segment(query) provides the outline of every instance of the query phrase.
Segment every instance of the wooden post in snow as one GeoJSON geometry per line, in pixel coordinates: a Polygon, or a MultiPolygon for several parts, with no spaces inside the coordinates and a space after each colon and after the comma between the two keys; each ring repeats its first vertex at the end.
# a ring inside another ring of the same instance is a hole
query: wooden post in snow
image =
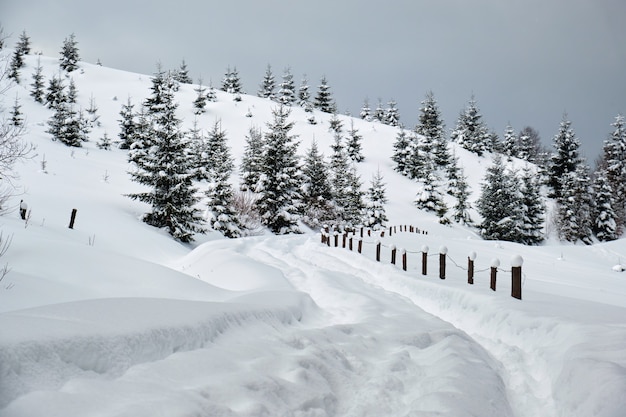
{"type": "Polygon", "coordinates": [[[496,287],[497,269],[500,264],[500,262],[497,258],[492,260],[491,267],[491,273],[490,288],[494,291],[496,291],[496,287]]]}
{"type": "Polygon", "coordinates": [[[405,272],[407,269],[407,254],[405,249],[403,249],[401,250],[402,256],[402,267],[405,272]]]}
{"type": "Polygon", "coordinates": [[[77,209],[73,208],[75,209],[72,209],[70,222],[69,224],[69,228],[72,229],[74,228],[74,225],[77,212],[77,209]]]}
{"type": "Polygon", "coordinates": [[[511,261],[512,271],[512,280],[511,297],[522,300],[522,270],[523,258],[518,255],[513,257],[511,261]]]}
{"type": "Polygon", "coordinates": [[[380,240],[377,240],[376,245],[376,261],[380,262],[381,244],[380,240]]]}
{"type": "Polygon", "coordinates": [[[468,258],[468,284],[474,284],[474,261],[476,258],[476,252],[473,251],[469,253],[468,258]]]}
{"type": "Polygon", "coordinates": [[[391,248],[391,262],[394,266],[396,263],[396,249],[395,245],[392,245],[391,248]]]}
{"type": "Polygon", "coordinates": [[[422,248],[422,275],[427,275],[427,260],[428,250],[429,250],[428,246],[424,245],[422,248]]]}
{"type": "Polygon", "coordinates": [[[440,266],[439,271],[439,275],[440,279],[445,279],[446,273],[446,257],[448,250],[446,246],[441,246],[439,252],[439,262],[440,266]]]}

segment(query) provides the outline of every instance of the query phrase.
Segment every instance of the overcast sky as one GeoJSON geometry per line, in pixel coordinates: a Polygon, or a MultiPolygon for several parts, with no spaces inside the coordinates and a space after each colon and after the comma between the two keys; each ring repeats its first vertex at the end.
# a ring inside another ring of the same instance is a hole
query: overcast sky
{"type": "Polygon", "coordinates": [[[286,66],[290,67],[297,86],[306,73],[313,94],[325,74],[340,111],[358,114],[366,96],[373,108],[381,98],[385,104],[392,99],[397,101],[402,124],[412,128],[417,122],[418,110],[427,91],[432,90],[439,104],[449,132],[473,93],[487,124],[501,136],[508,122],[518,131],[527,124],[538,129],[545,143],[550,145],[565,111],[583,145],[582,150],[591,163],[600,151],[617,113],[626,114],[626,1],[622,0],[273,0],[135,0],[86,1],[82,0],[0,0],[0,21],[12,47],[25,29],[36,51],[58,57],[64,38],[74,32],[82,60],[151,75],[160,61],[166,69],[176,69],[184,58],[195,81],[200,77],[218,87],[228,65],[238,69],[245,91],[255,95],[269,63],[279,81],[286,66]]]}

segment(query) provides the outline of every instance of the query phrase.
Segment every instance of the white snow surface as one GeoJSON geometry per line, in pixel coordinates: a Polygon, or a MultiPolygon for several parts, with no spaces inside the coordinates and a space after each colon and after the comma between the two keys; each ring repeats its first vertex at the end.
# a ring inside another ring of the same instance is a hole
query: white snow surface
{"type": "MultiPolygon", "coordinates": [[[[4,105],[8,109],[17,93],[28,120],[27,140],[38,146],[36,157],[17,166],[23,191],[9,202],[16,210],[0,216],[0,232],[13,243],[0,262],[10,267],[0,286],[0,417],[37,416],[150,416],[498,416],[624,417],[626,410],[626,275],[617,267],[626,256],[626,240],[587,246],[550,242],[538,247],[481,240],[473,230],[460,226],[440,226],[434,216],[417,210],[412,204],[418,185],[394,173],[390,158],[396,129],[355,119],[355,126],[363,136],[366,161],[357,166],[365,180],[379,168],[386,184],[390,225],[415,225],[421,233],[411,233],[403,228],[363,237],[363,254],[355,251],[360,234],[353,237],[354,249],[322,245],[319,233],[279,237],[268,234],[229,241],[212,232],[185,246],[139,220],[149,207],[124,196],[141,188],[130,181],[125,150],[97,150],[95,143],[105,130],[112,138],[118,134],[119,109],[129,95],[136,105],[149,94],[150,77],[83,63],[73,75],[84,107],[93,93],[103,122],[83,148],[71,149],[50,140],[45,123],[51,112],[30,99],[27,87],[37,59],[28,55],[22,83],[8,91],[4,105]],[[422,276],[421,247],[447,247],[445,280],[439,278],[439,253],[428,253],[428,274],[422,276]],[[523,258],[523,300],[511,298],[511,265],[519,265],[523,258]],[[392,246],[407,255],[408,271],[390,263],[392,246]],[[19,218],[16,207],[23,198],[32,210],[28,225],[19,218]],[[476,253],[474,285],[467,285],[467,257],[476,253]],[[490,265],[498,258],[497,291],[489,289],[490,265]],[[75,229],[67,228],[72,208],[77,208],[75,229]],[[381,263],[375,260],[375,242],[381,242],[381,263]]],[[[245,135],[251,124],[264,128],[275,104],[246,94],[238,104],[229,94],[218,92],[218,98],[198,120],[207,129],[217,117],[221,119],[238,164],[245,135]]],[[[327,127],[330,115],[315,112],[318,125],[309,125],[306,112],[294,108],[291,116],[304,151],[315,138],[328,155],[333,138],[327,127]]],[[[456,147],[476,199],[489,157],[475,157],[456,147]]],[[[182,86],[176,97],[187,126],[192,122],[193,86],[182,86]]],[[[57,59],[42,57],[46,77],[57,72],[57,59]]]]}

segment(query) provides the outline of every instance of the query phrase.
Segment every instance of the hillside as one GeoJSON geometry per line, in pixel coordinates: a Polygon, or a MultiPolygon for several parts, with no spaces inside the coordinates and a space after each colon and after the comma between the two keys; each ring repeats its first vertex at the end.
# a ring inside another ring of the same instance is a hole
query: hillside
{"type": "MultiPolygon", "coordinates": [[[[86,107],[93,94],[101,122],[83,148],[69,148],[52,140],[45,130],[51,112],[32,100],[23,86],[14,86],[7,94],[7,108],[17,93],[28,124],[27,140],[37,145],[37,156],[17,166],[23,191],[9,202],[13,208],[24,198],[32,211],[26,226],[15,210],[0,217],[3,236],[12,236],[11,246],[1,261],[11,267],[0,288],[0,416],[179,416],[200,415],[223,416],[397,416],[621,416],[626,405],[626,277],[614,269],[626,256],[624,240],[589,247],[551,243],[538,247],[481,240],[470,228],[439,225],[436,217],[413,207],[416,184],[394,172],[391,157],[396,128],[353,119],[363,139],[364,162],[357,165],[365,188],[378,168],[383,173],[389,200],[387,211],[391,225],[412,224],[429,234],[401,233],[365,237],[363,253],[321,245],[317,233],[279,237],[268,234],[229,241],[212,232],[184,245],[139,220],[148,207],[123,195],[141,188],[130,180],[125,150],[99,150],[94,144],[105,133],[117,137],[119,110],[128,97],[137,104],[148,95],[151,77],[83,63],[73,74],[80,101],[86,107]],[[523,301],[510,298],[510,259],[516,254],[524,257],[523,301]],[[408,250],[409,266],[406,272],[388,262],[392,245],[408,250]],[[448,277],[440,281],[436,269],[438,249],[445,245],[448,250],[448,277]],[[467,285],[466,259],[471,250],[477,253],[475,286],[467,285]],[[496,292],[489,291],[489,269],[495,257],[501,261],[496,292]],[[430,247],[428,276],[421,275],[420,252],[425,244],[430,247]],[[376,240],[383,241],[382,263],[373,260],[376,240]],[[67,228],[73,208],[78,209],[74,230],[67,228]]],[[[220,119],[238,164],[249,126],[265,127],[275,103],[245,94],[238,103],[228,94],[217,91],[218,98],[197,121],[205,128],[220,119]]],[[[295,107],[290,115],[303,153],[314,138],[327,156],[333,139],[328,129],[329,115],[316,112],[317,125],[309,124],[304,110],[295,107]]],[[[490,157],[481,158],[457,148],[475,199],[490,157]]],[[[193,121],[194,86],[182,85],[176,97],[187,128],[193,121]]],[[[57,59],[40,57],[46,79],[58,71],[57,59]]],[[[28,86],[37,58],[28,56],[22,84],[28,86]]],[[[338,116],[349,127],[348,116],[338,116]]]]}

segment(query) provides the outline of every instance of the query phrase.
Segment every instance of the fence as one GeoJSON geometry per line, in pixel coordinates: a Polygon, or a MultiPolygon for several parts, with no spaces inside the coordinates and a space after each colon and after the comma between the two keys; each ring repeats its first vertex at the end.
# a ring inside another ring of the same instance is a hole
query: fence
{"type": "MultiPolygon", "coordinates": [[[[497,282],[497,275],[500,265],[499,259],[492,259],[490,267],[479,270],[475,270],[476,253],[472,251],[467,256],[467,268],[460,265],[450,257],[446,246],[441,246],[437,254],[429,255],[429,249],[428,245],[423,245],[420,251],[409,251],[403,248],[400,249],[402,271],[407,271],[407,254],[421,254],[421,272],[424,276],[428,274],[428,258],[432,256],[439,256],[439,279],[446,280],[446,272],[447,260],[453,263],[456,267],[467,271],[467,283],[473,286],[475,273],[490,271],[490,289],[496,292],[497,282]]],[[[344,228],[340,231],[325,226],[321,231],[321,243],[331,247],[342,247],[353,251],[355,246],[358,253],[362,253],[364,234],[370,237],[375,234],[382,238],[387,232],[390,237],[399,231],[427,235],[428,232],[413,226],[402,225],[400,226],[392,226],[386,229],[374,231],[368,228],[361,227],[357,229],[344,228]],[[358,230],[360,235],[353,244],[358,230]]],[[[522,272],[523,258],[518,255],[511,258],[511,270],[500,269],[502,272],[511,272],[511,297],[522,300],[522,272]]],[[[377,262],[381,262],[381,250],[382,244],[380,240],[375,240],[375,257],[377,262]]],[[[396,265],[398,248],[392,244],[389,248],[391,252],[391,264],[396,265]]]]}

